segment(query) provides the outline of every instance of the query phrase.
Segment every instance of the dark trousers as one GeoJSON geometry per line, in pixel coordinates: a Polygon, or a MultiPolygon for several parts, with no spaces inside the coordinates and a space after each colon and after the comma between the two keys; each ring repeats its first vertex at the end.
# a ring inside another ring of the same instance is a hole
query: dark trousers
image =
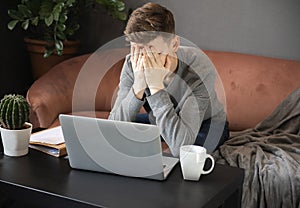
{"type": "Polygon", "coordinates": [[[212,132],[212,137],[209,139],[214,139],[217,140],[212,143],[216,143],[216,145],[214,149],[210,149],[209,147],[208,151],[211,152],[215,150],[225,142],[229,137],[229,128],[227,120],[224,125],[224,122],[215,122],[210,119],[206,119],[208,120],[203,121],[196,139],[195,144],[196,145],[198,145],[203,146],[207,148],[205,145],[208,143],[205,143],[210,129],[212,131],[216,131],[216,132],[212,132]],[[221,136],[217,131],[222,131],[222,132],[221,136]],[[216,134],[215,136],[213,135],[216,134]]]}
{"type": "MultiPolygon", "coordinates": [[[[196,145],[203,146],[206,140],[210,129],[212,125],[212,120],[210,119],[206,119],[208,120],[203,121],[200,129],[195,142],[194,144],[196,145]]],[[[228,123],[226,120],[225,124],[225,126],[223,122],[218,123],[214,123],[214,128],[220,129],[224,129],[220,138],[213,138],[215,139],[219,139],[215,148],[216,149],[224,143],[229,137],[229,130],[228,123]]],[[[136,117],[135,123],[136,122],[141,123],[150,124],[149,118],[148,114],[138,114],[136,117]]]]}

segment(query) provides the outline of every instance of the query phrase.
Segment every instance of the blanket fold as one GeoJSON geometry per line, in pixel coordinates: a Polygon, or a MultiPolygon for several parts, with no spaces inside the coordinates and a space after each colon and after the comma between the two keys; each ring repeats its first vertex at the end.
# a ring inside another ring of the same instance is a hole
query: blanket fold
{"type": "Polygon", "coordinates": [[[239,132],[233,132],[230,137],[213,155],[218,163],[227,164],[231,166],[238,167],[245,169],[245,177],[243,186],[242,207],[248,208],[265,207],[275,208],[279,207],[296,208],[300,208],[300,87],[289,95],[274,111],[270,116],[260,123],[253,129],[249,129],[239,132]]]}

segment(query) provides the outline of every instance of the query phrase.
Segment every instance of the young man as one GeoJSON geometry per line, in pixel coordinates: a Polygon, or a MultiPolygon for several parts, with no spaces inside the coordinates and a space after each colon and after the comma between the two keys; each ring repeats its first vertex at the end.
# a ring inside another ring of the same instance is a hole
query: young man
{"type": "Polygon", "coordinates": [[[125,31],[127,38],[130,42],[131,48],[131,53],[127,56],[122,70],[117,98],[109,118],[114,120],[144,122],[154,124],[159,127],[162,139],[166,142],[174,156],[178,156],[180,147],[187,144],[208,145],[211,152],[228,138],[228,129],[223,105],[218,101],[216,93],[214,89],[216,73],[212,64],[205,54],[196,48],[179,46],[179,38],[175,34],[175,24],[173,16],[171,12],[163,6],[153,3],[147,3],[133,12],[128,21],[125,31]],[[138,114],[143,106],[147,114],[138,114]]]}

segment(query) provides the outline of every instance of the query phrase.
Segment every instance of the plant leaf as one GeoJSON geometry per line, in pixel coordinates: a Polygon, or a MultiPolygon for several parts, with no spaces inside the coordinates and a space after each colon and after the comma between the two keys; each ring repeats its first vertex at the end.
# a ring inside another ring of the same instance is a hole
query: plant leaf
{"type": "Polygon", "coordinates": [[[51,1],[42,1],[42,3],[40,9],[39,14],[42,20],[43,19],[50,18],[48,17],[52,14],[53,6],[53,2],[51,1]]]}
{"type": "Polygon", "coordinates": [[[29,19],[25,20],[22,24],[23,25],[21,25],[24,30],[27,30],[29,25],[29,19]]]}
{"type": "Polygon", "coordinates": [[[122,12],[123,11],[125,10],[125,6],[124,2],[120,1],[118,1],[117,3],[116,1],[118,11],[122,12]]]}
{"type": "Polygon", "coordinates": [[[53,16],[52,13],[49,17],[45,18],[45,23],[48,27],[52,24],[54,19],[53,20],[53,16]]]}
{"type": "Polygon", "coordinates": [[[13,20],[9,22],[8,25],[7,25],[10,30],[13,30],[18,22],[20,21],[18,20],[13,20]]]}
{"type": "Polygon", "coordinates": [[[22,14],[19,12],[15,10],[8,10],[8,14],[12,19],[21,20],[22,20],[22,14]]]}
{"type": "Polygon", "coordinates": [[[27,6],[20,4],[18,6],[18,10],[19,10],[22,15],[23,13],[23,16],[29,18],[27,17],[31,17],[32,13],[27,7],[27,6]]]}
{"type": "Polygon", "coordinates": [[[57,50],[57,55],[61,56],[62,54],[62,50],[57,50]]]}
{"type": "Polygon", "coordinates": [[[57,27],[59,31],[64,31],[66,29],[66,25],[64,24],[57,24],[57,27]]]}
{"type": "Polygon", "coordinates": [[[67,29],[65,32],[66,34],[70,35],[70,36],[74,34],[76,30],[77,31],[80,27],[80,25],[79,24],[76,24],[72,25],[68,28],[67,29]]]}
{"type": "Polygon", "coordinates": [[[52,53],[53,55],[53,50],[49,50],[47,49],[43,56],[44,58],[48,58],[52,53]]]}
{"type": "Polygon", "coordinates": [[[63,32],[58,31],[56,35],[57,35],[57,37],[61,40],[66,40],[66,36],[65,35],[63,32]]]}
{"type": "Polygon", "coordinates": [[[37,26],[38,24],[39,19],[40,18],[36,17],[32,19],[31,20],[32,25],[37,26]]]}
{"type": "Polygon", "coordinates": [[[31,12],[33,16],[37,16],[39,12],[41,5],[41,0],[27,0],[25,3],[25,4],[27,7],[31,12]]]}
{"type": "Polygon", "coordinates": [[[73,6],[71,5],[75,3],[75,0],[69,0],[65,3],[68,5],[73,6]]]}
{"type": "Polygon", "coordinates": [[[122,20],[123,21],[127,20],[127,14],[124,12],[118,14],[118,19],[122,20]]]}
{"type": "Polygon", "coordinates": [[[56,21],[60,20],[59,19],[59,15],[61,15],[57,12],[56,12],[54,13],[53,14],[53,19],[56,21]]]}
{"type": "Polygon", "coordinates": [[[58,21],[59,19],[60,14],[62,10],[63,5],[64,4],[60,3],[56,5],[53,9],[52,13],[55,21],[58,21]]]}
{"type": "Polygon", "coordinates": [[[59,20],[60,23],[62,23],[66,22],[67,18],[68,19],[67,15],[63,14],[65,15],[60,15],[59,20]]]}
{"type": "Polygon", "coordinates": [[[63,49],[63,44],[61,40],[56,40],[55,43],[55,47],[57,51],[58,53],[58,51],[62,51],[63,49]]]}

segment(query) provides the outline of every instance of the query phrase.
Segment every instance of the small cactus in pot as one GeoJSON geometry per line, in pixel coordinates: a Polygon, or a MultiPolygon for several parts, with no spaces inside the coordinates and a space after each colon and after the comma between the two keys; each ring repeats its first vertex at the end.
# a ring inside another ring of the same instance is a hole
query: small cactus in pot
{"type": "Polygon", "coordinates": [[[27,101],[22,95],[18,95],[10,94],[10,95],[3,96],[5,97],[1,100],[0,107],[0,121],[2,128],[10,129],[13,130],[25,128],[25,122],[27,122],[29,118],[29,114],[30,110],[29,105],[27,101]]]}
{"type": "Polygon", "coordinates": [[[32,128],[32,124],[28,123],[29,118],[30,108],[28,103],[26,99],[21,95],[10,94],[5,96],[0,102],[0,124],[1,136],[4,149],[4,154],[8,156],[22,156],[28,153],[29,142],[31,134],[32,128]]]}

